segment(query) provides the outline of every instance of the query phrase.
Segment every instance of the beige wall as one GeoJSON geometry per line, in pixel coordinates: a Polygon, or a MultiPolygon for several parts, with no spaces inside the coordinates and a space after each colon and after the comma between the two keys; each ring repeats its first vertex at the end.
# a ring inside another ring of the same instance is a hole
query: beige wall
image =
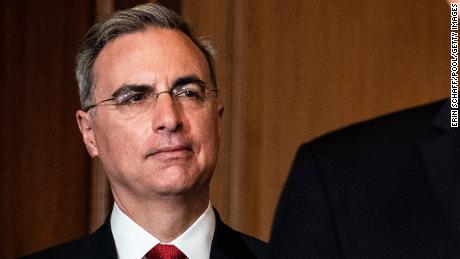
{"type": "Polygon", "coordinates": [[[197,0],[182,2],[182,12],[199,34],[206,35],[215,42],[218,50],[217,64],[222,99],[226,106],[225,117],[225,135],[219,167],[214,180],[212,198],[215,205],[232,226],[266,240],[268,239],[275,207],[296,150],[301,143],[343,126],[379,115],[446,97],[449,93],[449,9],[444,1],[421,0],[415,1],[386,0],[344,1],[301,0],[279,1],[254,0],[248,1],[237,0],[231,1],[197,0]]]}

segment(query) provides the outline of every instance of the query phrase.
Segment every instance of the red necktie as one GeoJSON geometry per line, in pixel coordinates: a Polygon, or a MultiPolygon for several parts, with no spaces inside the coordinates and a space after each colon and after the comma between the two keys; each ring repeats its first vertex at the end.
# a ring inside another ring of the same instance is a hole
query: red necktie
{"type": "Polygon", "coordinates": [[[173,245],[170,245],[158,244],[148,252],[145,256],[148,259],[185,259],[187,258],[178,248],[173,245]]]}

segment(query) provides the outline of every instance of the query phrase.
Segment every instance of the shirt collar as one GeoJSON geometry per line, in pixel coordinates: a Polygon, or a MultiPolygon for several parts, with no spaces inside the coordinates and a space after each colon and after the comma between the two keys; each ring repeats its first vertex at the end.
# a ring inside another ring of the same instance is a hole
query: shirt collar
{"type": "Polygon", "coordinates": [[[214,233],[215,227],[215,215],[210,202],[209,203],[207,208],[204,212],[188,229],[174,240],[171,243],[180,249],[188,258],[193,259],[208,258],[210,257],[211,245],[214,233]]]}
{"type": "MultiPolygon", "coordinates": [[[[112,212],[110,220],[112,232],[114,239],[119,259],[141,259],[151,248],[160,243],[160,241],[136,223],[119,209],[115,202],[112,212]]],[[[190,259],[210,258],[210,253],[212,240],[215,228],[215,215],[210,201],[207,208],[203,213],[188,229],[175,239],[168,244],[174,245],[178,248],[190,259]]]]}

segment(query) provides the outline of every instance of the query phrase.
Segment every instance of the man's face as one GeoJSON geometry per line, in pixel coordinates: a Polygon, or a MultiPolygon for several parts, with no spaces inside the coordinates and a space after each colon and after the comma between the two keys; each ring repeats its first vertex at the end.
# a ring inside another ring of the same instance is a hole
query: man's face
{"type": "MultiPolygon", "coordinates": [[[[138,198],[155,194],[165,195],[181,193],[185,193],[190,190],[207,190],[217,158],[222,110],[214,95],[209,96],[198,108],[190,109],[174,100],[168,93],[158,95],[155,103],[145,112],[137,114],[126,114],[124,110],[112,105],[97,105],[95,116],[79,111],[77,115],[87,148],[91,156],[98,156],[106,172],[115,195],[128,194],[138,198]]],[[[94,66],[95,82],[94,95],[96,102],[110,98],[117,90],[127,85],[147,85],[156,93],[170,90],[178,78],[194,77],[204,82],[207,88],[214,89],[210,79],[209,67],[203,54],[195,44],[184,34],[174,30],[153,28],[149,28],[143,31],[122,35],[106,45],[97,58],[94,66]]]]}

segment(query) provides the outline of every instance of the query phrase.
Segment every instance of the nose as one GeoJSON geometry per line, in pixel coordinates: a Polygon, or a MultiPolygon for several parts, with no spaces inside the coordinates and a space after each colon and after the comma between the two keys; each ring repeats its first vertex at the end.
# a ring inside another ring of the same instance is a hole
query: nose
{"type": "Polygon", "coordinates": [[[176,132],[182,129],[183,124],[180,112],[174,100],[171,95],[165,92],[158,95],[154,105],[153,114],[154,119],[153,120],[153,127],[154,131],[158,133],[167,132],[176,132]]]}

